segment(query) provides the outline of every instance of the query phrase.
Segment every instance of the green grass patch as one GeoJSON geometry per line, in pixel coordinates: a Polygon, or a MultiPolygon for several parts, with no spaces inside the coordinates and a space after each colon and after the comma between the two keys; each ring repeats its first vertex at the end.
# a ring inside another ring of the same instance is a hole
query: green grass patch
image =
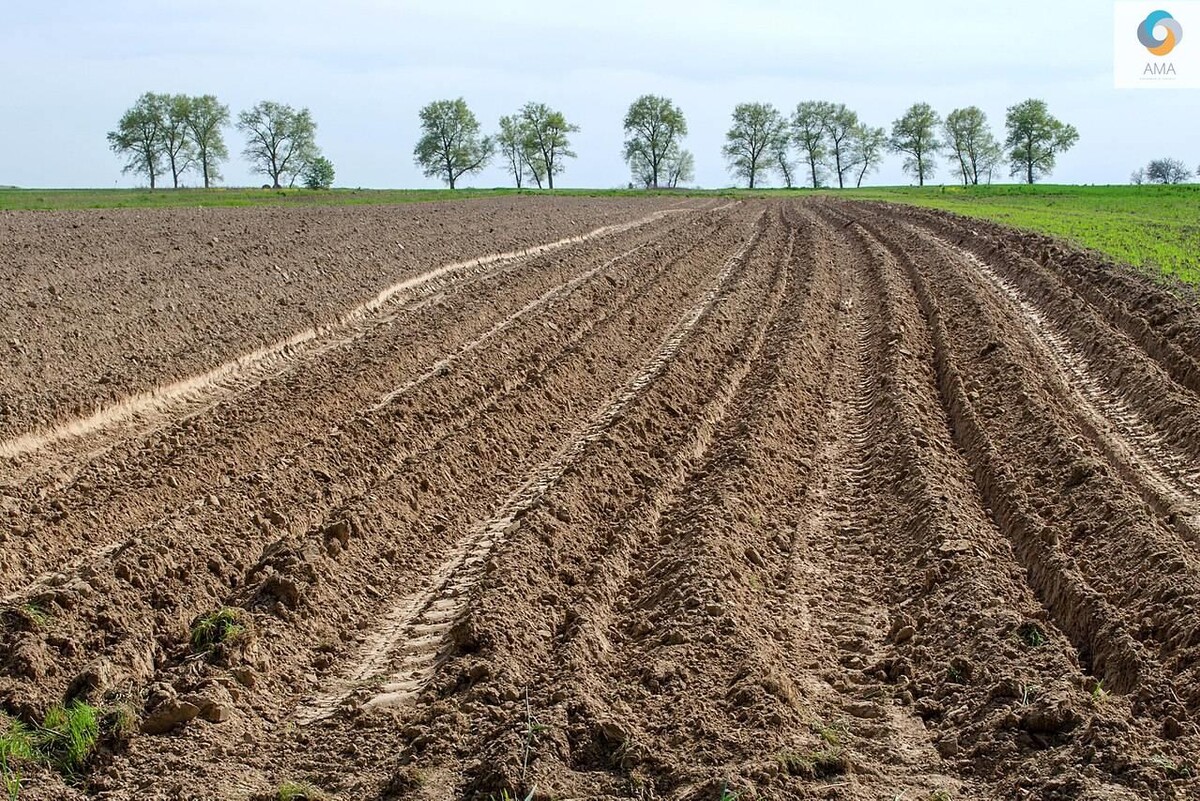
{"type": "Polygon", "coordinates": [[[286,781],[279,786],[277,793],[277,801],[324,801],[329,798],[328,794],[313,785],[306,782],[286,781]]]}
{"type": "Polygon", "coordinates": [[[1190,283],[1200,283],[1200,185],[1160,186],[1113,186],[1005,185],[985,187],[874,188],[839,192],[837,196],[888,201],[946,210],[1056,236],[1075,246],[1097,250],[1118,261],[1156,273],[1168,275],[1190,283]]]}
{"type": "Polygon", "coordinates": [[[197,653],[207,653],[220,644],[235,643],[247,633],[245,613],[240,609],[225,607],[206,615],[199,617],[192,626],[190,641],[193,651],[197,653]]]}
{"type": "Polygon", "coordinates": [[[69,705],[53,707],[47,714],[42,724],[34,734],[34,751],[46,762],[67,776],[77,776],[84,768],[99,739],[100,734],[99,713],[96,707],[76,700],[69,705]]]}
{"type": "Polygon", "coordinates": [[[101,732],[100,710],[79,700],[66,705],[58,705],[49,710],[39,726],[29,727],[19,721],[0,714],[0,780],[9,799],[17,799],[21,788],[21,764],[40,764],[53,768],[68,779],[79,778],[98,744],[101,732]]]}
{"type": "Polygon", "coordinates": [[[17,799],[21,785],[20,763],[34,760],[33,740],[31,732],[21,722],[0,714],[0,783],[10,799],[17,799]]]}

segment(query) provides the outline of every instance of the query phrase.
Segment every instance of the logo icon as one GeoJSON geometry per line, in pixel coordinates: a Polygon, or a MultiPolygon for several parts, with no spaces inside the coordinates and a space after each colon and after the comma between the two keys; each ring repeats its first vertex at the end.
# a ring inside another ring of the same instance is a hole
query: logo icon
{"type": "Polygon", "coordinates": [[[1158,56],[1167,56],[1182,39],[1182,26],[1167,11],[1157,10],[1149,14],[1146,18],[1138,27],[1138,40],[1151,53],[1158,56]],[[1161,40],[1156,38],[1155,31],[1160,27],[1165,30],[1165,37],[1161,40]]]}

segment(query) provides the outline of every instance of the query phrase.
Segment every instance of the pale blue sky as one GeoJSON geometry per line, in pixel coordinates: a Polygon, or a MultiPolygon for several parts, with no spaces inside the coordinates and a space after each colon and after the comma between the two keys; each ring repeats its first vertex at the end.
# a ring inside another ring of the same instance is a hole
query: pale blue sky
{"type": "MultiPolygon", "coordinates": [[[[641,93],[667,94],[681,105],[688,119],[699,185],[724,187],[732,182],[719,151],[733,105],[742,101],[768,101],[787,111],[806,98],[846,102],[871,124],[887,126],[913,101],[927,101],[944,114],[958,105],[978,104],[1000,133],[1006,106],[1031,96],[1045,98],[1056,115],[1078,126],[1079,145],[1060,159],[1055,182],[1124,183],[1133,168],[1160,154],[1182,158],[1194,169],[1200,162],[1200,90],[1119,91],[1112,88],[1112,3],[1092,0],[1043,0],[820,3],[800,0],[606,0],[601,3],[504,1],[404,2],[397,0],[2,0],[0,21],[0,184],[47,187],[136,185],[104,141],[121,114],[143,91],[213,93],[236,112],[264,98],[310,107],[318,123],[318,143],[336,165],[338,186],[435,187],[411,162],[419,107],[433,99],[463,95],[487,130],[528,99],[550,102],[583,128],[573,141],[578,155],[558,182],[562,186],[616,187],[630,180],[621,156],[623,113],[641,93]]],[[[227,185],[259,185],[240,155],[241,137],[231,128],[226,135],[233,158],[224,168],[227,185]]],[[[889,156],[873,184],[907,183],[898,156],[889,156]]],[[[477,186],[508,185],[499,164],[465,182],[477,186]]],[[[948,164],[941,165],[938,180],[953,181],[948,164]]]]}

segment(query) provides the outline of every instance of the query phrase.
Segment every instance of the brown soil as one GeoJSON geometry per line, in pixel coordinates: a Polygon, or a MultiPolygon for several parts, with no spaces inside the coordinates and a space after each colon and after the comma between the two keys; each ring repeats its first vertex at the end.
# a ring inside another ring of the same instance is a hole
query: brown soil
{"type": "Polygon", "coordinates": [[[548,201],[523,199],[424,208],[231,212],[218,233],[207,215],[15,215],[3,219],[33,253],[61,253],[48,313],[16,336],[29,353],[50,353],[41,387],[31,359],[2,374],[10,414],[0,435],[0,709],[32,723],[52,704],[76,698],[135,712],[140,733],[106,734],[81,777],[25,765],[22,798],[267,799],[286,781],[304,781],[342,799],[538,798],[1087,799],[1190,798],[1200,793],[1200,309],[1137,274],[1032,237],[942,214],[866,203],[548,201]],[[199,653],[189,642],[193,621],[223,607],[239,611],[246,630],[236,641],[199,653]],[[176,302],[149,322],[106,312],[117,297],[148,305],[169,289],[176,302]],[[161,238],[190,243],[169,275],[147,254],[161,238]],[[137,264],[100,281],[107,250],[137,264]],[[204,235],[233,261],[214,277],[204,235]],[[274,230],[298,232],[272,245],[274,263],[259,249],[274,230]],[[123,378],[100,393],[86,381],[108,371],[123,378]],[[307,337],[238,359],[310,327],[307,337]],[[334,270],[313,254],[345,254],[334,270]]]}

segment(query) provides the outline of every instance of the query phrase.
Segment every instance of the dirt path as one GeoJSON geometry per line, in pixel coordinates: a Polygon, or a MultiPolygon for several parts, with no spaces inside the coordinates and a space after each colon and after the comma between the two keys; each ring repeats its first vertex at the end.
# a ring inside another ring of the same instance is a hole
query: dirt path
{"type": "MultiPolygon", "coordinates": [[[[1200,404],[1196,395],[1200,312],[1136,277],[1036,241],[948,216],[871,203],[714,202],[576,215],[548,234],[464,260],[424,261],[307,333],[279,331],[281,346],[235,352],[171,390],[130,398],[101,415],[11,425],[2,448],[0,707],[30,721],[64,697],[130,706],[145,731],[105,746],[75,786],[31,766],[22,798],[268,798],[284,780],[308,781],[341,798],[578,798],[699,799],[744,798],[1186,798],[1200,791],[1195,754],[1200,742],[1200,404]],[[238,642],[203,656],[188,644],[193,620],[220,607],[238,611],[249,629],[238,642]]],[[[438,241],[425,221],[411,235],[438,241]]]]}

